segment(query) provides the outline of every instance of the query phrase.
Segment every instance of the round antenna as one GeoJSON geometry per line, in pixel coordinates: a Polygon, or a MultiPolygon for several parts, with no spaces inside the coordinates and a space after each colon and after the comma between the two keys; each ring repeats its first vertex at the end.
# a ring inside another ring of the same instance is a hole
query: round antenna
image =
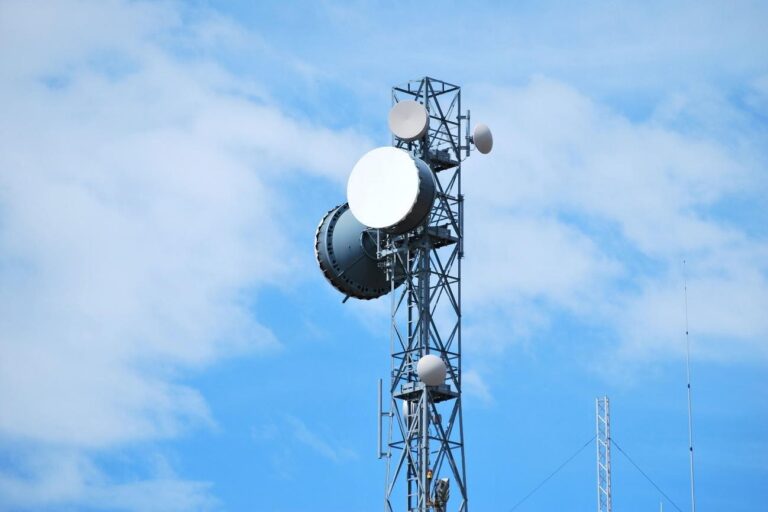
{"type": "Polygon", "coordinates": [[[493,140],[492,133],[486,124],[477,124],[473,132],[472,140],[476,148],[480,153],[487,154],[492,150],[493,144],[493,140]]]}
{"type": "Polygon", "coordinates": [[[429,117],[427,111],[423,105],[413,100],[404,100],[395,104],[390,111],[388,119],[390,129],[395,136],[406,142],[411,142],[423,137],[427,130],[429,123],[429,117]]]}
{"type": "MultiPolygon", "coordinates": [[[[315,255],[321,270],[332,286],[345,295],[361,299],[374,299],[390,292],[391,284],[387,279],[386,272],[378,266],[375,236],[353,216],[346,203],[329,211],[320,222],[315,237],[315,255]]],[[[395,279],[395,287],[399,286],[403,280],[402,276],[395,279]]]]}
{"type": "Polygon", "coordinates": [[[436,186],[432,172],[428,165],[401,149],[387,146],[374,149],[365,154],[355,165],[350,175],[347,186],[347,196],[350,208],[355,217],[363,224],[371,228],[382,229],[395,234],[405,233],[422,223],[431,209],[435,199],[436,186]]]}
{"type": "Polygon", "coordinates": [[[445,364],[441,358],[432,354],[428,354],[419,359],[417,366],[417,373],[421,381],[430,386],[438,386],[444,384],[446,373],[446,368],[445,364]]]}

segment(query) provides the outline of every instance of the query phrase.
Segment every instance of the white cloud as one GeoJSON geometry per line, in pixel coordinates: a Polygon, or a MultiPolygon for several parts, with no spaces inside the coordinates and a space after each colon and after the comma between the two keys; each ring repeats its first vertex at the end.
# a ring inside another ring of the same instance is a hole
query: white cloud
{"type": "Polygon", "coordinates": [[[292,434],[295,440],[311,449],[321,456],[334,462],[338,462],[357,458],[357,454],[352,450],[346,447],[342,446],[337,442],[326,439],[315,430],[310,429],[304,422],[295,417],[289,416],[286,421],[292,430],[292,434]]]}
{"type": "MultiPolygon", "coordinates": [[[[473,89],[470,82],[515,83],[526,79],[533,73],[543,73],[586,88],[617,104],[638,102],[641,110],[667,92],[697,81],[730,86],[752,78],[752,74],[765,72],[763,52],[768,40],[762,21],[768,16],[766,5],[752,0],[725,2],[594,2],[538,2],[506,8],[496,3],[476,3],[470,10],[447,10],[442,2],[426,1],[423,9],[440,14],[428,17],[403,17],[400,11],[385,4],[373,5],[369,2],[299,2],[293,5],[311,29],[298,39],[289,31],[273,30],[270,34],[286,49],[303,60],[322,63],[323,73],[347,84],[350,91],[376,98],[382,83],[418,77],[426,73],[465,85],[465,95],[473,89]],[[450,34],[435,48],[423,47],[424,33],[450,34]],[[328,58],[342,54],[346,58],[328,58]]],[[[477,101],[465,102],[475,110],[477,101]]]]}
{"type": "MultiPolygon", "coordinates": [[[[768,317],[765,313],[768,302],[768,285],[764,276],[752,269],[746,271],[721,275],[704,273],[689,280],[688,287],[689,331],[693,348],[698,356],[722,361],[765,360],[768,356],[768,317]]],[[[625,314],[619,317],[619,326],[628,330],[623,339],[625,343],[618,355],[643,359],[663,356],[670,353],[682,356],[685,349],[685,298],[680,285],[681,276],[673,273],[672,284],[659,279],[645,283],[640,294],[631,298],[625,314]]]]}
{"type": "Polygon", "coordinates": [[[462,374],[462,392],[484,404],[491,404],[494,400],[489,387],[478,371],[470,369],[468,370],[464,370],[462,374]]]}
{"type": "Polygon", "coordinates": [[[252,427],[251,434],[255,442],[268,447],[269,455],[268,459],[272,466],[273,473],[284,479],[293,479],[295,475],[293,469],[299,464],[296,459],[308,449],[315,455],[337,464],[355,460],[359,457],[357,452],[334,437],[332,433],[318,425],[309,425],[300,418],[290,415],[286,415],[277,421],[271,421],[252,427]]]}
{"type": "Polygon", "coordinates": [[[492,211],[479,212],[467,228],[471,242],[466,279],[467,299],[471,301],[482,301],[487,296],[505,296],[509,301],[545,299],[577,309],[588,296],[590,289],[616,273],[619,265],[601,252],[600,248],[584,233],[553,218],[539,218],[526,215],[494,215],[492,211]]]}
{"type": "MultiPolygon", "coordinates": [[[[768,327],[761,312],[768,310],[767,242],[750,234],[749,227],[722,220],[715,207],[725,201],[740,201],[765,187],[764,155],[759,143],[766,135],[758,129],[746,130],[737,108],[718,101],[714,111],[723,112],[724,125],[717,130],[699,129],[685,102],[648,121],[633,122],[556,81],[538,77],[522,88],[486,90],[482,104],[473,107],[473,119],[485,120],[494,128],[496,144],[490,157],[474,156],[465,173],[468,227],[466,276],[469,317],[478,319],[467,327],[499,345],[504,337],[509,344],[546,326],[553,311],[573,313],[587,323],[615,328],[618,353],[629,358],[677,354],[683,314],[683,286],[680,264],[686,257],[691,278],[691,329],[702,341],[700,355],[720,359],[767,355],[768,327]],[[498,313],[524,323],[514,333],[498,313]],[[683,129],[675,124],[681,116],[694,121],[694,129],[683,129]]],[[[705,98],[689,103],[698,107],[705,98]]]]}
{"type": "MultiPolygon", "coordinates": [[[[184,373],[235,353],[274,350],[280,341],[250,313],[250,298],[263,284],[291,278],[286,239],[277,226],[282,215],[280,194],[272,185],[285,171],[296,170],[338,180],[368,141],[349,131],[334,132],[290,117],[266,103],[257,86],[234,77],[211,62],[177,57],[159,43],[162,34],[195,32],[199,27],[185,25],[175,4],[112,2],[2,3],[0,56],[4,63],[0,90],[5,110],[0,122],[0,375],[0,443],[12,447],[24,443],[45,456],[50,450],[67,450],[70,455],[60,471],[39,469],[32,480],[11,472],[4,473],[0,503],[8,505],[24,494],[38,496],[40,502],[93,503],[119,499],[129,509],[147,509],[146,492],[172,500],[184,494],[198,504],[209,492],[207,485],[159,476],[145,481],[111,483],[95,487],[83,483],[96,468],[89,454],[127,443],[170,438],[194,426],[214,424],[202,395],[182,382],[184,373]],[[308,151],[294,150],[299,139],[308,151]]],[[[218,43],[234,30],[226,23],[219,31],[209,19],[204,29],[218,43]]]]}
{"type": "Polygon", "coordinates": [[[26,453],[23,462],[24,477],[8,476],[0,472],[0,492],[6,505],[12,504],[15,509],[37,510],[53,503],[71,503],[99,509],[182,512],[218,509],[219,504],[210,494],[210,483],[186,481],[177,477],[163,458],[157,457],[150,464],[150,474],[148,478],[125,483],[115,483],[85,456],[72,450],[47,450],[43,452],[26,453]]]}
{"type": "MultiPolygon", "coordinates": [[[[271,185],[296,169],[338,183],[369,142],[352,131],[320,128],[276,109],[260,84],[235,77],[211,61],[173,55],[166,44],[204,54],[228,45],[281,57],[260,38],[222,17],[186,16],[177,3],[105,2],[0,2],[0,98],[0,351],[0,445],[15,453],[17,462],[0,473],[0,507],[57,504],[103,506],[119,501],[128,509],[147,509],[146,496],[155,496],[157,508],[198,509],[211,506],[210,487],[160,469],[132,482],[112,482],[102,473],[91,454],[129,443],[149,442],[215,423],[202,396],[183,382],[184,372],[243,351],[274,350],[280,341],[249,312],[249,297],[264,284],[292,278],[285,237],[276,226],[285,215],[280,191],[271,185]]],[[[648,121],[631,121],[558,81],[539,78],[524,87],[474,92],[473,117],[493,126],[498,144],[490,158],[474,157],[465,172],[468,224],[466,288],[467,344],[489,343],[499,350],[511,340],[527,339],[547,326],[553,309],[616,327],[623,357],[660,357],[679,352],[680,259],[689,257],[692,334],[710,358],[766,356],[766,243],[718,219],[709,208],[750,188],[766,190],[764,134],[755,137],[746,121],[722,98],[680,92],[664,101],[648,121]],[[704,121],[691,112],[707,112],[708,130],[689,130],[704,121]]],[[[650,72],[720,50],[721,39],[697,47],[719,10],[709,8],[701,17],[678,53],[637,73],[626,72],[637,58],[648,63],[672,45],[685,9],[664,19],[666,38],[648,37],[655,25],[644,22],[625,32],[620,49],[592,39],[592,28],[578,29],[579,43],[563,54],[553,39],[529,53],[531,35],[541,27],[522,15],[499,63],[521,58],[590,70],[613,62],[612,81],[632,81],[642,74],[657,85],[667,79],[650,72]],[[630,51],[634,40],[655,41],[630,51]],[[571,59],[589,55],[590,65],[571,59]]],[[[371,74],[390,67],[362,52],[332,64],[356,91],[370,86],[371,74]]],[[[765,38],[758,16],[738,17],[743,27],[729,27],[729,45],[702,69],[731,60],[733,47],[765,38]]],[[[333,461],[354,455],[293,419],[293,438],[333,461]]],[[[765,103],[765,77],[757,77],[744,101],[758,111],[765,103]]],[[[478,373],[466,373],[468,390],[482,399],[490,394],[478,373]]],[[[289,66],[311,77],[318,72],[298,57],[289,66]]],[[[361,314],[387,307],[382,301],[355,309],[361,314]]],[[[753,68],[734,61],[729,69],[738,76],[753,68]]],[[[325,45],[306,45],[310,53],[332,54],[325,45]]],[[[421,32],[405,26],[402,45],[421,32]]],[[[591,17],[585,27],[601,27],[606,19],[591,17]]],[[[478,47],[462,44],[462,51],[475,55],[478,47]]],[[[556,23],[574,27],[565,13],[556,23]]]]}

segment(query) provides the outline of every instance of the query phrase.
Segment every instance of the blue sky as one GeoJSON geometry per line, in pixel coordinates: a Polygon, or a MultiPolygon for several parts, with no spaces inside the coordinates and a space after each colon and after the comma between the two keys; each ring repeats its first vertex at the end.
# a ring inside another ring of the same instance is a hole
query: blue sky
{"type": "MultiPolygon", "coordinates": [[[[364,151],[390,142],[385,122],[391,86],[425,74],[463,85],[463,103],[495,131],[494,153],[469,159],[464,169],[468,234],[464,264],[465,421],[470,504],[474,510],[507,510],[594,433],[594,397],[611,396],[614,438],[684,511],[689,507],[683,281],[688,278],[699,510],[754,511],[768,501],[768,207],[768,33],[768,5],[758,2],[520,2],[387,4],[383,2],[158,2],[90,1],[30,2],[0,2],[0,419],[0,510],[182,510],[346,511],[376,509],[383,503],[384,464],[376,459],[376,382],[389,368],[386,303],[343,303],[313,262],[312,237],[321,215],[343,200],[346,175],[364,151]]],[[[587,449],[517,510],[592,510],[595,505],[594,449],[587,449]]],[[[620,511],[658,510],[660,496],[619,453],[614,453],[614,505],[620,511]]]]}

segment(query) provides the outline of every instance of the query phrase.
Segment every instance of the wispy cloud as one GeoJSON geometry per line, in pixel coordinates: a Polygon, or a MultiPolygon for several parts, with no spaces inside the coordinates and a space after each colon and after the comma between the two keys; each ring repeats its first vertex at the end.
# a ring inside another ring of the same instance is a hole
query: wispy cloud
{"type": "Polygon", "coordinates": [[[285,479],[291,479],[295,476],[291,468],[299,459],[303,458],[302,453],[309,453],[335,463],[342,463],[358,459],[358,453],[340,441],[333,435],[323,430],[322,425],[314,423],[310,424],[293,415],[284,415],[277,419],[267,421],[251,428],[251,435],[255,442],[267,448],[269,454],[268,458],[272,466],[274,473],[285,479]]]}
{"type": "Polygon", "coordinates": [[[486,405],[492,404],[494,400],[489,387],[481,375],[477,370],[469,369],[462,372],[462,391],[470,397],[476,398],[482,403],[486,405]]]}
{"type": "MultiPolygon", "coordinates": [[[[389,83],[393,76],[411,78],[423,75],[443,76],[460,83],[516,83],[536,73],[548,74],[623,103],[639,99],[642,106],[658,94],[687,87],[695,76],[698,80],[729,85],[751,79],[755,69],[764,72],[761,49],[768,41],[762,22],[768,15],[766,4],[749,0],[739,0],[727,3],[682,1],[674,3],[654,1],[637,4],[630,2],[539,2],[506,8],[494,3],[476,4],[471,10],[452,11],[436,0],[423,3],[425,10],[440,14],[427,19],[402,16],[400,11],[384,4],[374,5],[368,2],[300,2],[293,7],[303,15],[299,27],[311,28],[299,39],[265,23],[263,27],[289,53],[305,62],[322,62],[323,75],[349,85],[349,94],[377,95],[381,83],[389,83]],[[440,41],[439,51],[420,50],[424,31],[449,33],[453,36],[440,41]],[[349,52],[350,46],[359,47],[364,40],[364,51],[349,52]],[[347,58],[328,59],[328,55],[343,55],[347,58]],[[463,62],[459,70],[455,65],[456,61],[463,62]]],[[[478,106],[472,86],[466,88],[473,110],[478,106]]]]}
{"type": "MultiPolygon", "coordinates": [[[[289,116],[259,97],[259,89],[208,60],[177,56],[163,35],[200,31],[175,5],[114,1],[45,3],[5,2],[0,6],[3,116],[0,120],[0,356],[0,444],[11,450],[21,442],[41,450],[69,450],[66,474],[38,465],[24,467],[24,451],[18,464],[4,470],[0,505],[7,507],[28,495],[70,504],[120,498],[126,508],[139,509],[148,490],[162,497],[208,495],[208,486],[175,478],[120,482],[94,487],[83,483],[96,468],[88,454],[132,443],[172,438],[185,431],[214,424],[204,397],[182,380],[186,371],[202,368],[226,356],[275,350],[281,342],[252,312],[251,298],[262,286],[291,276],[286,235],[276,226],[282,213],[280,192],[272,186],[287,169],[338,180],[367,141],[351,131],[333,131],[289,116]],[[298,138],[305,142],[308,152],[294,150],[298,138]]],[[[233,27],[207,18],[200,44],[217,44],[232,37],[233,27]]]]}
{"type": "MultiPolygon", "coordinates": [[[[760,195],[768,190],[760,141],[766,141],[766,132],[757,127],[744,132],[738,124],[725,124],[733,130],[725,140],[739,140],[736,146],[710,133],[682,129],[668,118],[634,122],[557,81],[539,78],[523,88],[488,90],[485,112],[496,132],[497,145],[491,158],[472,160],[472,173],[467,173],[468,215],[472,229],[468,243],[467,276],[469,306],[480,314],[489,307],[500,313],[491,318],[479,316],[480,322],[490,322],[512,342],[519,338],[502,324],[504,316],[526,317],[513,311],[534,308],[534,323],[564,310],[589,323],[599,323],[614,328],[617,354],[631,359],[679,354],[683,323],[683,290],[682,259],[687,259],[691,319],[701,355],[722,359],[768,355],[768,322],[760,312],[768,309],[768,241],[748,221],[738,226],[719,213],[716,205],[735,200],[758,212],[760,195]]],[[[688,107],[681,106],[674,119],[688,115],[688,107]]],[[[731,105],[731,116],[742,115],[731,105]]]]}
{"type": "MultiPolygon", "coordinates": [[[[398,19],[396,37],[372,27],[398,11],[309,3],[301,19],[343,34],[335,40],[319,29],[294,37],[300,26],[275,37],[276,44],[226,18],[179,4],[113,1],[0,2],[0,136],[0,448],[7,454],[0,469],[0,508],[90,507],[144,510],[155,504],[171,510],[197,510],[215,506],[210,483],[186,480],[160,464],[141,462],[143,473],[115,480],[98,464],[99,457],[119,447],[149,444],[217,423],[204,397],[184,377],[228,356],[277,350],[282,344],[265,320],[253,315],[252,300],[266,284],[293,282],[296,273],[316,271],[308,265],[296,265],[285,230],[287,191],[278,184],[295,171],[337,188],[370,141],[352,129],[326,129],[277,107],[265,83],[233,73],[214,59],[233,48],[264,64],[263,80],[324,79],[351,96],[377,94],[396,68],[398,77],[423,74],[424,53],[411,51],[421,43],[424,22],[398,19]],[[349,51],[349,41],[364,41],[367,51],[349,51]],[[288,63],[288,74],[274,73],[275,62],[288,63]]],[[[723,25],[722,6],[696,4],[697,17],[690,20],[685,4],[660,17],[652,8],[579,9],[580,24],[566,5],[550,12],[479,7],[465,16],[438,20],[458,31],[440,50],[452,59],[433,61],[435,73],[455,69],[455,58],[467,63],[457,81],[521,80],[533,71],[558,71],[516,87],[466,87],[474,117],[492,125],[497,146],[490,158],[473,158],[464,172],[468,227],[465,292],[465,348],[499,353],[511,343],[529,342],[563,312],[587,324],[606,326],[615,334],[615,356],[623,361],[675,357],[682,345],[682,258],[687,258],[692,339],[698,352],[714,359],[764,359],[768,353],[768,248],[763,201],[768,192],[765,119],[768,89],[760,52],[766,37],[759,6],[723,25]],[[693,72],[748,84],[735,92],[679,87],[640,114],[617,111],[613,94],[630,84],[643,94],[665,90],[693,72]],[[501,18],[506,31],[475,30],[501,18]],[[565,82],[592,85],[587,95],[565,82]],[[492,47],[492,62],[476,57],[492,47]]],[[[298,450],[336,463],[355,459],[356,453],[323,428],[324,421],[286,417],[258,433],[278,443],[271,457],[285,477],[298,450]]],[[[387,300],[348,307],[378,333],[386,330],[387,300]]],[[[481,372],[465,372],[466,392],[481,401],[494,400],[481,372]]]]}
{"type": "Polygon", "coordinates": [[[320,455],[334,462],[340,462],[346,460],[357,458],[357,454],[352,450],[342,445],[323,436],[317,431],[309,428],[304,422],[293,416],[289,416],[286,420],[292,431],[292,434],[296,441],[308,447],[320,455]]]}
{"type": "Polygon", "coordinates": [[[162,457],[156,456],[147,464],[148,470],[145,478],[138,478],[128,482],[116,482],[104,472],[87,456],[75,450],[61,449],[28,451],[21,460],[24,476],[12,475],[0,470],[0,493],[3,503],[16,509],[27,509],[32,510],[47,509],[52,504],[76,504],[81,507],[116,510],[163,510],[180,512],[218,509],[220,504],[211,494],[211,483],[186,480],[177,476],[162,457]]]}

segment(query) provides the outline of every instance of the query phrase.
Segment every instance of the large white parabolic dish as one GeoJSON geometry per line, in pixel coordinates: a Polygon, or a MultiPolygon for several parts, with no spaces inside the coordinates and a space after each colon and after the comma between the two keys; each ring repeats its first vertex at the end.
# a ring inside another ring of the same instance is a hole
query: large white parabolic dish
{"type": "Polygon", "coordinates": [[[347,197],[350,208],[356,219],[369,228],[383,229],[397,234],[406,232],[418,226],[425,218],[431,209],[435,198],[435,188],[434,178],[428,165],[401,149],[393,147],[380,147],[366,153],[354,166],[347,183],[347,197]]]}
{"type": "Polygon", "coordinates": [[[400,139],[406,142],[411,142],[423,137],[429,127],[429,117],[426,108],[421,104],[412,100],[404,100],[395,104],[390,111],[388,118],[389,127],[393,134],[400,139]]]}

